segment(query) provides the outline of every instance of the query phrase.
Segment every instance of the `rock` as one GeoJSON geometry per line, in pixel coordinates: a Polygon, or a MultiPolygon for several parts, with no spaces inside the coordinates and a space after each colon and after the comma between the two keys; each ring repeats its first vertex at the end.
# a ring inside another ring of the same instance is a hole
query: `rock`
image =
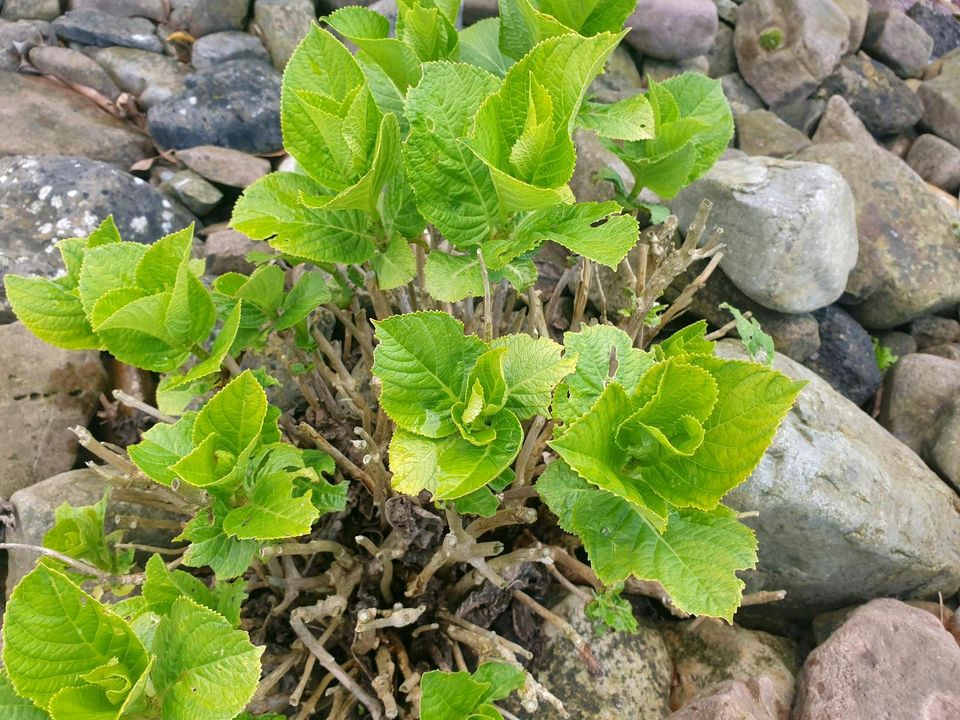
{"type": "Polygon", "coordinates": [[[934,355],[956,361],[960,361],[960,343],[945,343],[925,348],[924,352],[928,354],[934,355]]]}
{"type": "Polygon", "coordinates": [[[960,285],[955,281],[960,274],[960,252],[949,211],[927,188],[926,184],[901,160],[880,147],[848,143],[815,144],[800,154],[797,159],[828,164],[840,171],[849,184],[855,198],[859,244],[859,256],[856,267],[850,274],[843,303],[849,303],[848,311],[867,329],[891,328],[924,314],[929,314],[960,302],[960,285]]]}
{"type": "Polygon", "coordinates": [[[917,93],[923,104],[923,123],[935,133],[960,149],[960,61],[944,67],[943,71],[936,77],[921,84],[917,93]]]}
{"type": "Polygon", "coordinates": [[[918,348],[923,351],[932,346],[960,341],[960,323],[956,319],[936,316],[925,316],[915,319],[910,325],[910,334],[914,339],[918,348]]]}
{"type": "Polygon", "coordinates": [[[699,698],[679,711],[670,715],[670,720],[778,720],[776,699],[773,694],[772,683],[764,677],[746,683],[738,681],[729,681],[718,686],[709,694],[699,698]]]}
{"type": "Polygon", "coordinates": [[[815,372],[835,389],[857,405],[862,406],[874,395],[881,383],[881,375],[876,359],[871,337],[850,315],[834,304],[813,314],[819,324],[820,349],[805,361],[804,365],[815,372]]]}
{"type": "Polygon", "coordinates": [[[598,173],[607,170],[612,170],[621,177],[628,188],[633,185],[633,176],[622,160],[601,143],[594,133],[583,130],[576,130],[574,136],[577,159],[575,170],[569,185],[577,202],[604,202],[612,199],[614,195],[614,186],[609,182],[598,177],[598,173]]]}
{"type": "Polygon", "coordinates": [[[50,24],[44,21],[36,21],[25,20],[14,22],[0,22],[0,71],[14,72],[20,67],[30,49],[36,46],[55,43],[55,39],[50,24]]]}
{"type": "Polygon", "coordinates": [[[873,57],[882,62],[899,76],[905,78],[913,78],[920,77],[930,60],[933,47],[933,39],[916,23],[900,10],[887,10],[870,12],[863,41],[862,48],[873,57]]]}
{"type": "Polygon", "coordinates": [[[280,75],[266,63],[246,60],[234,60],[213,68],[196,72],[186,78],[183,92],[151,107],[148,113],[148,127],[155,141],[163,148],[174,149],[193,147],[200,145],[214,145],[255,153],[270,153],[282,148],[279,117],[280,75]]]}
{"type": "Polygon", "coordinates": [[[810,140],[806,135],[783,122],[776,114],[766,110],[755,110],[736,116],[738,147],[749,155],[763,155],[771,157],[782,158],[794,155],[810,145],[810,140]]]}
{"type": "Polygon", "coordinates": [[[0,326],[0,344],[3,360],[0,375],[0,435],[4,467],[0,482],[0,497],[8,498],[17,491],[54,474],[70,469],[76,460],[79,440],[68,429],[77,425],[86,426],[99,406],[99,396],[106,388],[106,373],[96,351],[70,352],[51,346],[34,337],[19,321],[0,326]]]}
{"type": "MultiPolygon", "coordinates": [[[[608,633],[598,638],[591,638],[591,647],[604,673],[602,677],[591,677],[577,653],[570,650],[569,641],[549,626],[545,628],[546,638],[543,651],[535,660],[534,675],[561,700],[572,718],[579,720],[609,720],[613,718],[647,718],[662,717],[669,713],[669,696],[672,670],[670,658],[661,635],[655,628],[642,624],[636,634],[608,633]]],[[[585,637],[593,634],[592,624],[583,616],[583,602],[571,596],[552,609],[568,620],[585,637]]],[[[518,717],[528,720],[538,716],[517,712],[518,717]]]]}
{"type": "Polygon", "coordinates": [[[185,170],[175,173],[161,185],[160,189],[181,203],[186,207],[199,216],[205,215],[215,208],[223,198],[223,194],[214,186],[192,170],[185,170]]]}
{"type": "Polygon", "coordinates": [[[689,72],[705,75],[709,73],[709,61],[706,55],[672,61],[659,60],[654,58],[645,58],[643,64],[643,73],[648,85],[651,80],[657,82],[662,82],[667,79],[689,72]]]}
{"type": "Polygon", "coordinates": [[[923,457],[928,456],[932,445],[938,438],[939,430],[936,424],[950,409],[956,399],[960,397],[960,363],[946,358],[922,353],[915,353],[899,360],[885,376],[879,421],[899,440],[923,457]]]}
{"type": "Polygon", "coordinates": [[[245,188],[272,170],[269,160],[227,148],[207,145],[177,151],[176,157],[190,169],[212,182],[232,187],[245,188]]]}
{"type": "MultiPolygon", "coordinates": [[[[784,589],[787,598],[772,605],[741,608],[741,622],[750,617],[805,617],[879,596],[927,597],[941,591],[948,597],[960,586],[960,516],[956,504],[960,498],[913,453],[876,422],[814,373],[777,353],[774,366],[794,379],[809,380],[750,479],[727,495],[726,503],[737,509],[759,511],[759,517],[745,521],[758,532],[759,560],[757,570],[744,573],[748,591],[784,589]]],[[[724,357],[746,357],[738,342],[726,339],[717,350],[724,357]]]]}
{"type": "Polygon", "coordinates": [[[765,108],[763,101],[738,73],[730,73],[720,78],[723,91],[735,115],[752,110],[765,108]]]}
{"type": "Polygon", "coordinates": [[[880,345],[886,347],[899,359],[913,353],[917,352],[917,344],[912,336],[903,332],[893,331],[882,334],[879,339],[880,345]]]}
{"type": "Polygon", "coordinates": [[[11,21],[26,20],[35,20],[52,21],[61,14],[60,0],[5,0],[0,11],[0,17],[11,21]]]}
{"type": "Polygon", "coordinates": [[[185,79],[187,75],[186,66],[175,58],[133,48],[117,47],[98,49],[93,53],[94,57],[122,90],[136,96],[140,105],[146,109],[183,91],[185,79]]]}
{"type": "Polygon", "coordinates": [[[248,253],[259,250],[265,250],[269,247],[265,243],[254,241],[241,233],[228,228],[209,233],[203,246],[207,262],[206,272],[217,277],[230,271],[249,275],[255,267],[245,259],[248,253]]]}
{"type": "Polygon", "coordinates": [[[69,0],[68,9],[75,10],[93,8],[114,15],[122,17],[145,17],[159,22],[165,20],[168,14],[165,0],[69,0]]]}
{"type": "Polygon", "coordinates": [[[622,46],[618,46],[609,57],[606,63],[603,74],[599,75],[591,84],[588,95],[601,102],[612,103],[644,91],[641,75],[636,63],[626,48],[622,46]]]}
{"type": "Polygon", "coordinates": [[[911,145],[906,157],[907,164],[927,182],[933,184],[950,193],[956,194],[960,186],[960,149],[935,135],[929,134],[922,134],[911,145]]]}
{"type": "MultiPolygon", "coordinates": [[[[56,509],[66,501],[75,507],[95,504],[102,499],[106,486],[102,477],[94,471],[85,468],[60,473],[14,493],[10,500],[14,510],[14,526],[6,530],[6,541],[32,545],[41,545],[43,537],[53,525],[56,509]]],[[[20,579],[32,569],[37,559],[37,553],[21,550],[9,550],[5,590],[8,597],[20,579]]],[[[117,528],[115,517],[119,514],[134,515],[166,520],[183,519],[135,504],[110,501],[105,519],[106,531],[111,532],[117,528]]],[[[125,537],[127,541],[160,546],[169,546],[171,531],[141,528],[127,531],[125,537]]]]}
{"type": "Polygon", "coordinates": [[[856,55],[844,57],[837,69],[826,79],[823,86],[828,95],[838,94],[843,96],[857,115],[874,135],[896,134],[916,124],[924,113],[924,106],[917,94],[889,69],[860,52],[856,55]]]}
{"type": "MultiPolygon", "coordinates": [[[[938,433],[937,438],[932,447],[929,457],[931,464],[942,476],[948,480],[955,489],[960,488],[960,401],[955,401],[953,405],[938,425],[938,433]]],[[[960,350],[960,346],[955,346],[960,350]]]]}
{"type": "Polygon", "coordinates": [[[242,30],[249,14],[250,0],[172,0],[172,9],[170,17],[171,24],[188,32],[196,38],[213,33],[234,30],[242,30]]]}
{"type": "Polygon", "coordinates": [[[856,144],[870,145],[875,143],[872,135],[844,98],[840,95],[832,95],[827,103],[825,111],[813,136],[813,143],[823,144],[841,142],[848,142],[856,144]]]}
{"type": "Polygon", "coordinates": [[[960,693],[957,689],[956,678],[960,672],[960,646],[932,614],[892,599],[877,599],[856,610],[825,643],[814,650],[806,660],[798,685],[794,720],[876,720],[880,718],[909,718],[919,720],[946,720],[960,716],[960,693]]]}
{"type": "Polygon", "coordinates": [[[735,32],[735,47],[741,74],[768,105],[779,105],[809,96],[832,71],[848,48],[851,22],[832,0],[748,0],[741,5],[735,32]]]}
{"type": "Polygon", "coordinates": [[[662,60],[679,60],[706,54],[713,44],[719,23],[716,5],[710,0],[638,0],[636,11],[627,19],[627,26],[630,30],[625,41],[644,55],[662,60]]]}
{"type": "Polygon", "coordinates": [[[776,717],[788,718],[794,695],[795,678],[800,669],[799,650],[794,643],[785,638],[717,622],[694,623],[690,622],[665,624],[661,630],[674,665],[674,684],[671,695],[671,705],[675,708],[683,708],[699,696],[710,694],[718,685],[730,680],[747,682],[756,678],[766,678],[773,687],[776,704],[776,717]]]}
{"type": "Polygon", "coordinates": [[[269,61],[269,55],[261,40],[256,36],[237,31],[224,31],[203,36],[192,45],[191,63],[197,70],[210,68],[230,60],[243,59],[269,61]]]}
{"type": "MultiPolygon", "coordinates": [[[[88,235],[111,212],[124,238],[131,241],[149,242],[189,224],[195,219],[190,213],[143,181],[108,164],[71,156],[14,156],[0,159],[0,273],[36,274],[51,278],[62,272],[59,255],[53,247],[53,242],[67,237],[88,235]]],[[[0,316],[8,312],[5,293],[0,292],[0,316]]]]}
{"type": "Polygon", "coordinates": [[[255,0],[254,12],[255,20],[261,31],[264,43],[276,68],[282,71],[296,47],[309,30],[316,17],[316,13],[312,0],[255,0]]]}
{"type": "Polygon", "coordinates": [[[41,73],[55,76],[66,82],[91,88],[111,100],[116,100],[121,91],[106,72],[96,61],[77,51],[59,47],[38,46],[32,49],[29,54],[30,63],[41,73]]]}
{"type": "Polygon", "coordinates": [[[870,6],[867,0],[834,0],[835,4],[841,9],[847,17],[850,23],[850,32],[847,53],[856,53],[860,47],[865,32],[870,6]]]}
{"type": "Polygon", "coordinates": [[[151,153],[151,145],[148,138],[129,125],[118,120],[106,113],[85,97],[59,84],[46,79],[10,73],[0,73],[0,146],[0,157],[17,154],[50,155],[73,153],[127,167],[151,153]]]}
{"type": "MultiPolygon", "coordinates": [[[[465,0],[463,3],[463,23],[464,27],[471,25],[483,19],[488,18],[497,17],[499,13],[499,9],[497,0],[465,0]]],[[[333,4],[341,4],[341,0],[333,0],[333,4]]],[[[353,0],[347,0],[349,3],[353,0]]]]}
{"type": "Polygon", "coordinates": [[[950,9],[936,0],[920,0],[907,12],[908,16],[928,33],[934,41],[932,57],[937,58],[955,49],[960,47],[960,24],[954,16],[950,9]]]}
{"type": "Polygon", "coordinates": [[[670,205],[684,228],[690,223],[702,199],[707,197],[715,203],[709,219],[708,236],[716,226],[724,228],[725,253],[720,266],[737,287],[758,303],[778,312],[803,313],[826,306],[839,298],[857,259],[857,243],[853,197],[840,174],[826,166],[760,157],[721,161],[703,178],[682,190],[670,205]]]}
{"type": "Polygon", "coordinates": [[[711,78],[718,78],[730,73],[737,72],[738,68],[733,39],[733,28],[721,21],[718,25],[717,31],[712,48],[706,55],[708,62],[708,73],[711,78]]]}
{"type": "Polygon", "coordinates": [[[154,24],[145,18],[122,18],[94,8],[70,11],[53,21],[52,26],[55,33],[62,39],[89,45],[104,47],[119,45],[160,53],[164,51],[164,45],[156,34],[154,24]]]}
{"type": "Polygon", "coordinates": [[[717,7],[719,19],[727,23],[731,26],[735,26],[739,10],[739,0],[712,0],[717,7]]]}
{"type": "Polygon", "coordinates": [[[778,117],[790,126],[808,136],[813,132],[824,112],[826,107],[826,101],[821,98],[815,96],[770,108],[778,117]]]}

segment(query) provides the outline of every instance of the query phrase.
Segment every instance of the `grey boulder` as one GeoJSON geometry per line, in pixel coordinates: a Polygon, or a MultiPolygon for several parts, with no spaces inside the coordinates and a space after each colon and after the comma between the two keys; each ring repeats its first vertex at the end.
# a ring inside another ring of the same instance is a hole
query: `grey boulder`
{"type": "Polygon", "coordinates": [[[156,29],[152,22],[144,18],[129,18],[119,17],[97,9],[90,8],[70,11],[52,22],[53,30],[61,39],[89,45],[104,47],[117,45],[137,48],[159,53],[163,53],[164,45],[156,33],[156,29]]]}

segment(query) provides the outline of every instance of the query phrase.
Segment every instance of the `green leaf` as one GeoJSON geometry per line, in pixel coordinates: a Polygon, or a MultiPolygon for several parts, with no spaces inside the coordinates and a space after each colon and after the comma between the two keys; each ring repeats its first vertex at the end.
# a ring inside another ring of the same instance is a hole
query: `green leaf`
{"type": "Polygon", "coordinates": [[[156,632],[154,648],[157,657],[150,676],[163,717],[175,720],[194,718],[209,720],[231,720],[245,708],[256,688],[261,671],[260,657],[263,649],[253,646],[246,631],[233,629],[223,617],[185,597],[174,600],[169,614],[161,620],[156,632]]]}
{"type": "Polygon", "coordinates": [[[488,662],[481,665],[472,676],[465,672],[455,672],[430,671],[424,674],[421,683],[422,694],[421,709],[421,720],[446,720],[478,718],[493,718],[502,720],[502,716],[489,703],[505,698],[524,685],[526,676],[522,667],[502,662],[488,662]]]}
{"type": "Polygon", "coordinates": [[[73,507],[67,501],[56,509],[54,526],[43,535],[43,546],[79,560],[85,561],[104,571],[116,574],[126,573],[133,564],[133,550],[118,551],[112,545],[121,539],[124,531],[116,531],[107,535],[105,531],[106,512],[109,501],[109,492],[106,492],[101,500],[90,506],[73,507]]]}
{"type": "Polygon", "coordinates": [[[503,359],[503,373],[506,389],[503,401],[505,407],[512,412],[522,421],[537,415],[548,415],[555,386],[576,367],[576,356],[571,354],[561,358],[563,347],[547,338],[536,339],[524,334],[502,336],[491,343],[491,348],[503,348],[507,350],[503,359]]]}
{"type": "Polygon", "coordinates": [[[383,409],[401,428],[430,437],[438,438],[457,432],[450,415],[453,405],[465,398],[466,375],[486,348],[478,337],[464,335],[462,323],[445,313],[433,312],[420,312],[392,317],[375,323],[378,345],[375,351],[373,372],[382,382],[380,402],[383,409]]]}
{"type": "Polygon", "coordinates": [[[390,27],[387,18],[371,10],[361,7],[346,7],[327,16],[324,21],[340,34],[356,46],[388,76],[400,94],[405,94],[408,88],[416,84],[420,78],[420,61],[412,48],[397,39],[388,37],[390,27]]]}
{"type": "Polygon", "coordinates": [[[621,213],[621,207],[613,201],[604,203],[587,202],[551,207],[532,214],[522,220],[516,232],[519,244],[535,248],[547,240],[552,240],[578,254],[615,270],[638,240],[639,227],[635,217],[621,213]]]}
{"type": "Polygon", "coordinates": [[[240,454],[254,441],[259,438],[266,414],[267,400],[263,389],[250,371],[246,370],[234,379],[208,401],[198,414],[193,429],[193,441],[198,444],[211,435],[215,435],[222,439],[227,447],[236,454],[240,454]]]}
{"type": "Polygon", "coordinates": [[[453,18],[449,17],[429,0],[400,0],[396,32],[397,37],[413,49],[420,61],[425,62],[444,59],[456,55],[459,39],[454,23],[457,13],[453,12],[453,18]]]}
{"type": "MultiPolygon", "coordinates": [[[[751,359],[772,366],[775,355],[775,348],[773,338],[764,332],[758,320],[752,317],[746,318],[739,310],[728,303],[724,302],[719,305],[719,309],[726,309],[733,315],[736,325],[737,332],[751,359]]],[[[875,343],[875,349],[879,346],[875,343]]]]}
{"type": "Polygon", "coordinates": [[[636,141],[654,138],[654,121],[653,112],[649,102],[645,96],[637,94],[611,104],[588,102],[583,105],[577,118],[579,126],[595,132],[600,136],[611,139],[636,141]]]}
{"type": "Polygon", "coordinates": [[[331,301],[332,297],[326,277],[318,271],[308,271],[303,273],[283,300],[279,318],[273,322],[275,330],[280,331],[291,327],[305,318],[320,306],[331,301]]]}
{"type": "Polygon", "coordinates": [[[581,0],[575,3],[568,0],[540,0],[539,5],[541,11],[550,15],[582,35],[588,36],[601,32],[617,32],[622,28],[627,19],[636,9],[636,4],[630,0],[581,0]]]}
{"type": "Polygon", "coordinates": [[[189,347],[176,343],[166,330],[164,321],[172,294],[168,291],[136,299],[122,306],[98,325],[98,332],[107,350],[121,361],[134,366],[158,372],[166,372],[176,369],[189,358],[189,347]]]}
{"type": "Polygon", "coordinates": [[[485,18],[465,28],[460,33],[460,60],[483,69],[499,77],[504,77],[514,61],[502,53],[499,46],[499,39],[501,31],[501,18],[485,18]]]}
{"type": "Polygon", "coordinates": [[[377,275],[377,280],[381,289],[388,290],[402,286],[414,278],[416,274],[416,260],[414,254],[407,241],[399,235],[394,235],[384,249],[373,257],[371,264],[377,275]]]}
{"type": "Polygon", "coordinates": [[[166,313],[165,326],[168,333],[175,342],[189,345],[202,343],[208,338],[216,321],[216,309],[208,291],[201,281],[190,271],[189,262],[186,258],[181,264],[166,313]]]}
{"type": "Polygon", "coordinates": [[[499,506],[499,500],[495,494],[485,486],[473,492],[456,500],[456,509],[458,513],[462,515],[475,514],[484,517],[489,517],[495,514],[499,506]]]}
{"type": "Polygon", "coordinates": [[[4,278],[5,292],[15,314],[28,330],[42,340],[58,347],[70,350],[101,349],[102,343],[91,327],[78,296],[64,289],[53,281],[42,278],[30,278],[7,274],[4,278]]]}
{"type": "Polygon", "coordinates": [[[238,301],[233,307],[223,324],[218,335],[210,347],[208,357],[196,364],[188,371],[174,382],[168,382],[166,386],[170,390],[188,385],[200,379],[215,373],[219,373],[224,362],[238,333],[242,311],[242,302],[238,301]]]}
{"type": "Polygon", "coordinates": [[[589,496],[597,492],[594,486],[583,479],[563,459],[556,459],[550,463],[536,483],[536,490],[549,509],[557,516],[560,527],[569,533],[576,534],[573,522],[573,510],[575,506],[589,496]]]}
{"type": "Polygon", "coordinates": [[[250,277],[236,292],[233,296],[247,302],[258,308],[268,317],[274,316],[283,299],[285,280],[285,273],[280,267],[271,264],[258,267],[250,277]]]}
{"type": "Polygon", "coordinates": [[[357,263],[366,261],[374,251],[373,237],[369,230],[370,219],[366,213],[356,210],[322,210],[309,208],[301,204],[301,196],[317,195],[320,189],[308,178],[300,174],[280,172],[265,176],[247,188],[238,200],[233,212],[230,226],[254,239],[270,241],[271,246],[284,253],[318,263],[357,263]]]}
{"type": "Polygon", "coordinates": [[[403,149],[405,167],[421,213],[440,230],[448,241],[460,248],[476,246],[487,237],[500,220],[493,181],[485,164],[459,141],[467,137],[477,111],[484,99],[498,87],[499,80],[484,70],[464,63],[434,62],[423,65],[423,76],[419,84],[408,92],[404,111],[411,128],[403,149]]]}
{"type": "Polygon", "coordinates": [[[677,357],[687,355],[701,355],[710,356],[714,355],[716,343],[706,339],[707,324],[705,320],[700,320],[674,333],[664,341],[654,347],[654,351],[658,358],[677,357]]]}
{"type": "Polygon", "coordinates": [[[584,606],[584,615],[595,624],[595,634],[599,637],[605,634],[608,628],[615,632],[636,633],[639,627],[632,606],[629,601],[621,596],[623,584],[617,584],[600,592],[595,592],[593,599],[584,606]]]}
{"type": "Polygon", "coordinates": [[[160,239],[149,246],[143,254],[136,269],[136,284],[147,294],[163,292],[172,288],[175,284],[180,267],[185,258],[190,257],[194,231],[194,224],[160,239]]]}
{"type": "Polygon", "coordinates": [[[230,511],[223,520],[224,532],[242,539],[272,540],[297,536],[309,533],[312,523],[319,517],[309,495],[294,497],[294,482],[288,472],[266,474],[258,479],[251,492],[247,503],[230,511]]]}
{"type": "Polygon", "coordinates": [[[135,243],[119,243],[100,246],[86,251],[83,264],[80,270],[77,289],[85,312],[90,316],[97,301],[108,292],[121,288],[138,286],[137,275],[137,267],[148,250],[148,246],[135,243]]]}
{"type": "Polygon", "coordinates": [[[37,707],[31,702],[16,695],[10,682],[5,673],[0,670],[0,715],[7,720],[50,720],[49,715],[37,707]]]}
{"type": "Polygon", "coordinates": [[[175,539],[191,541],[191,545],[183,556],[185,565],[192,567],[210,566],[219,580],[223,580],[237,577],[246,571],[259,547],[257,542],[250,540],[241,540],[226,534],[223,529],[223,519],[229,510],[218,503],[214,503],[214,507],[203,509],[190,521],[185,525],[182,533],[175,539]]]}
{"type": "MultiPolygon", "coordinates": [[[[7,604],[3,630],[3,659],[5,668],[17,694],[43,708],[49,708],[58,694],[74,688],[89,686],[83,677],[114,661],[134,684],[147,669],[148,659],[145,649],[127,624],[82,590],[63,574],[42,562],[18,583],[7,604]]],[[[113,717],[119,715],[120,707],[114,707],[113,717]]]]}
{"type": "Polygon", "coordinates": [[[526,55],[531,49],[543,40],[570,32],[571,28],[565,26],[562,22],[546,13],[541,12],[531,0],[499,0],[500,22],[500,47],[503,53],[512,58],[519,59],[526,55]]]}
{"type": "MultiPolygon", "coordinates": [[[[483,296],[483,278],[479,260],[476,256],[460,255],[453,255],[434,249],[428,254],[425,269],[425,287],[433,298],[446,302],[456,302],[467,297],[483,296]]],[[[531,260],[519,259],[489,272],[490,282],[494,284],[506,279],[517,291],[522,291],[537,281],[538,272],[531,260]]]]}
{"type": "Polygon", "coordinates": [[[188,597],[196,603],[221,614],[236,628],[240,623],[240,604],[245,595],[241,583],[222,583],[213,589],[208,588],[201,580],[181,570],[168,570],[159,555],[153,555],[147,562],[145,569],[145,581],[141,590],[148,610],[160,616],[164,616],[169,614],[175,601],[181,597],[188,597]]]}

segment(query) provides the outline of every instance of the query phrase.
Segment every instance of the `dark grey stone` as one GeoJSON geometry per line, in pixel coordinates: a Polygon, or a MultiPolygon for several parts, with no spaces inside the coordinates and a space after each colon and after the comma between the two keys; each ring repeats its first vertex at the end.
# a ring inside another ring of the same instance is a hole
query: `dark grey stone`
{"type": "Polygon", "coordinates": [[[919,121],[924,111],[924,104],[914,91],[891,70],[862,53],[844,57],[837,68],[825,81],[823,86],[828,95],[842,95],[867,128],[876,136],[896,134],[913,126],[919,121]]]}
{"type": "Polygon", "coordinates": [[[950,51],[960,47],[960,21],[941,3],[937,0],[921,0],[906,13],[910,18],[924,29],[934,42],[932,54],[932,58],[938,58],[950,51]]]}
{"type": "Polygon", "coordinates": [[[805,366],[818,374],[836,390],[858,405],[862,405],[873,396],[881,382],[881,374],[877,365],[870,335],[855,319],[835,304],[812,313],[819,323],[820,348],[804,362],[805,366]]]}
{"type": "Polygon", "coordinates": [[[260,38],[250,34],[238,31],[224,31],[203,36],[197,40],[192,47],[191,62],[196,69],[207,69],[232,60],[243,59],[259,60],[269,62],[269,55],[260,38]]]}
{"type": "Polygon", "coordinates": [[[163,43],[157,35],[154,23],[144,18],[122,18],[97,9],[89,8],[69,12],[53,21],[52,25],[55,33],[62,39],[95,46],[106,47],[117,45],[161,53],[165,50],[163,43]]]}

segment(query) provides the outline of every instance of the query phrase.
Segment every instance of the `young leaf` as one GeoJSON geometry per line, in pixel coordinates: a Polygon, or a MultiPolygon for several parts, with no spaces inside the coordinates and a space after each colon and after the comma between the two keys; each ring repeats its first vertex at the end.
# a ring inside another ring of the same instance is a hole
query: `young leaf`
{"type": "Polygon", "coordinates": [[[84,309],[88,316],[92,313],[94,306],[99,299],[112,290],[128,287],[138,287],[137,274],[138,265],[148,250],[148,246],[136,243],[116,243],[97,247],[86,251],[79,275],[77,290],[84,309]]]}
{"type": "Polygon", "coordinates": [[[318,514],[311,501],[310,495],[295,497],[293,480],[287,472],[265,474],[258,479],[251,492],[247,503],[230,511],[224,519],[223,526],[224,532],[242,539],[271,540],[299,536],[308,533],[318,514]]]}
{"type": "Polygon", "coordinates": [[[420,61],[424,62],[445,59],[456,55],[459,39],[455,25],[456,12],[450,17],[428,0],[399,0],[396,36],[413,49],[420,61]]]}
{"type": "Polygon", "coordinates": [[[463,29],[460,33],[460,61],[479,67],[501,78],[505,76],[513,61],[502,52],[499,45],[499,41],[501,30],[501,18],[485,18],[463,29]]]}
{"type": "Polygon", "coordinates": [[[172,288],[176,281],[180,266],[186,258],[190,257],[194,231],[193,224],[181,230],[161,238],[146,248],[136,268],[136,284],[146,293],[150,294],[163,292],[172,288]]]}
{"type": "Polygon", "coordinates": [[[636,141],[654,138],[654,120],[652,108],[645,96],[637,94],[611,104],[588,102],[583,105],[577,118],[580,127],[596,132],[601,137],[612,139],[636,141]]]}
{"type": "Polygon", "coordinates": [[[240,454],[254,441],[259,438],[267,408],[267,400],[263,389],[250,371],[246,370],[230,382],[203,407],[197,416],[193,430],[193,441],[198,444],[212,434],[222,439],[226,446],[236,454],[240,454]]]}
{"type": "Polygon", "coordinates": [[[526,675],[521,667],[501,662],[489,662],[481,665],[473,675],[463,672],[454,673],[437,671],[431,671],[424,674],[421,683],[422,694],[421,709],[421,720],[445,720],[477,718],[503,720],[501,715],[490,703],[503,699],[524,685],[526,675]]]}
{"type": "Polygon", "coordinates": [[[483,342],[475,336],[465,336],[462,323],[445,313],[421,312],[388,318],[375,323],[378,345],[375,351],[373,372],[382,382],[380,402],[383,409],[402,429],[438,439],[457,431],[450,416],[451,408],[465,396],[466,374],[486,348],[483,342]]]}
{"type": "Polygon", "coordinates": [[[32,333],[42,340],[58,347],[70,350],[101,349],[103,343],[93,331],[77,295],[64,289],[53,281],[43,278],[30,278],[7,274],[4,278],[5,292],[16,316],[32,333]]]}
{"type": "Polygon", "coordinates": [[[191,545],[183,555],[185,565],[192,567],[210,566],[219,580],[231,579],[240,575],[247,570],[259,546],[255,540],[241,540],[226,534],[223,529],[223,520],[229,509],[215,501],[213,507],[201,510],[194,518],[185,525],[182,533],[175,539],[190,541],[191,545]]]}
{"type": "Polygon", "coordinates": [[[384,290],[389,290],[402,286],[414,278],[416,274],[416,260],[408,242],[399,235],[394,235],[384,249],[373,257],[371,264],[376,273],[379,287],[384,290]]]}
{"type": "Polygon", "coordinates": [[[504,407],[512,412],[522,421],[536,415],[547,415],[555,386],[576,367],[576,354],[571,354],[561,357],[563,347],[546,338],[535,339],[526,334],[503,336],[491,342],[491,348],[503,348],[507,350],[503,358],[503,378],[505,382],[504,407]]]}
{"type": "MultiPolygon", "coordinates": [[[[148,665],[147,653],[128,625],[79,588],[67,576],[42,562],[17,585],[7,605],[3,629],[3,659],[5,668],[18,695],[46,710],[60,693],[90,685],[84,676],[114,662],[133,686],[144,673],[148,665]]],[[[102,688],[94,687],[95,695],[103,696],[102,688]]],[[[114,716],[118,715],[120,708],[114,707],[114,716]]],[[[117,706],[121,702],[110,702],[110,706],[117,706]]]]}
{"type": "Polygon", "coordinates": [[[109,500],[109,491],[100,501],[90,506],[74,507],[65,502],[56,509],[54,526],[46,532],[43,538],[43,546],[60,552],[73,558],[87,562],[104,571],[116,574],[126,573],[133,564],[133,551],[129,549],[121,551],[114,548],[113,544],[122,538],[123,530],[105,534],[106,512],[109,500]]]}
{"type": "Polygon", "coordinates": [[[219,584],[213,589],[208,588],[202,581],[190,574],[180,570],[168,570],[159,555],[153,555],[147,562],[145,569],[145,580],[142,590],[147,609],[161,617],[169,614],[175,601],[181,597],[188,597],[196,603],[221,614],[236,628],[240,623],[240,605],[245,596],[241,582],[219,584]]]}
{"type": "Polygon", "coordinates": [[[280,311],[280,316],[273,323],[276,330],[288,329],[305,318],[322,304],[329,302],[332,298],[327,279],[318,271],[308,271],[302,274],[288,294],[284,297],[280,311]]]}
{"type": "Polygon", "coordinates": [[[185,259],[180,265],[164,321],[167,332],[174,341],[181,344],[190,345],[203,343],[208,337],[216,321],[216,309],[208,291],[197,277],[190,270],[189,260],[185,259]]]}
{"type": "MultiPolygon", "coordinates": [[[[176,342],[166,330],[164,321],[171,298],[171,292],[167,291],[134,300],[125,304],[98,324],[97,331],[106,349],[118,359],[136,367],[161,372],[171,371],[182,365],[189,357],[189,347],[176,342]]],[[[105,296],[97,308],[110,296],[105,296]]]]}
{"type": "Polygon", "coordinates": [[[595,624],[595,634],[599,637],[603,636],[608,628],[615,632],[636,633],[638,629],[638,624],[631,603],[621,596],[623,584],[619,583],[594,594],[594,599],[585,605],[584,612],[585,616],[595,624]]]}
{"type": "Polygon", "coordinates": [[[775,350],[773,338],[763,331],[758,320],[752,317],[746,318],[739,310],[728,303],[720,303],[719,308],[728,310],[734,317],[737,331],[744,346],[753,360],[772,366],[775,355],[775,350]]]}
{"type": "Polygon", "coordinates": [[[697,355],[714,356],[716,343],[706,339],[707,323],[702,320],[683,328],[672,335],[664,341],[654,347],[654,353],[659,359],[689,355],[697,355]]]}
{"type": "Polygon", "coordinates": [[[494,184],[484,163],[460,143],[468,134],[476,113],[484,99],[499,86],[499,79],[483,70],[465,63],[436,62],[423,65],[423,76],[419,84],[408,92],[404,111],[411,127],[403,149],[406,170],[421,213],[440,230],[448,241],[460,248],[476,246],[490,235],[490,229],[499,223],[499,214],[494,184]]]}
{"type": "Polygon", "coordinates": [[[234,293],[234,297],[241,299],[257,307],[266,317],[272,317],[280,306],[283,298],[285,279],[285,273],[280,267],[271,264],[262,266],[256,269],[247,281],[234,293]]]}
{"type": "Polygon", "coordinates": [[[263,649],[253,646],[246,631],[234,630],[223,617],[185,597],[173,601],[169,614],[162,619],[156,631],[154,647],[156,660],[150,676],[163,717],[172,720],[191,720],[198,717],[207,720],[232,720],[248,703],[256,688],[261,670],[260,659],[263,649]]]}

